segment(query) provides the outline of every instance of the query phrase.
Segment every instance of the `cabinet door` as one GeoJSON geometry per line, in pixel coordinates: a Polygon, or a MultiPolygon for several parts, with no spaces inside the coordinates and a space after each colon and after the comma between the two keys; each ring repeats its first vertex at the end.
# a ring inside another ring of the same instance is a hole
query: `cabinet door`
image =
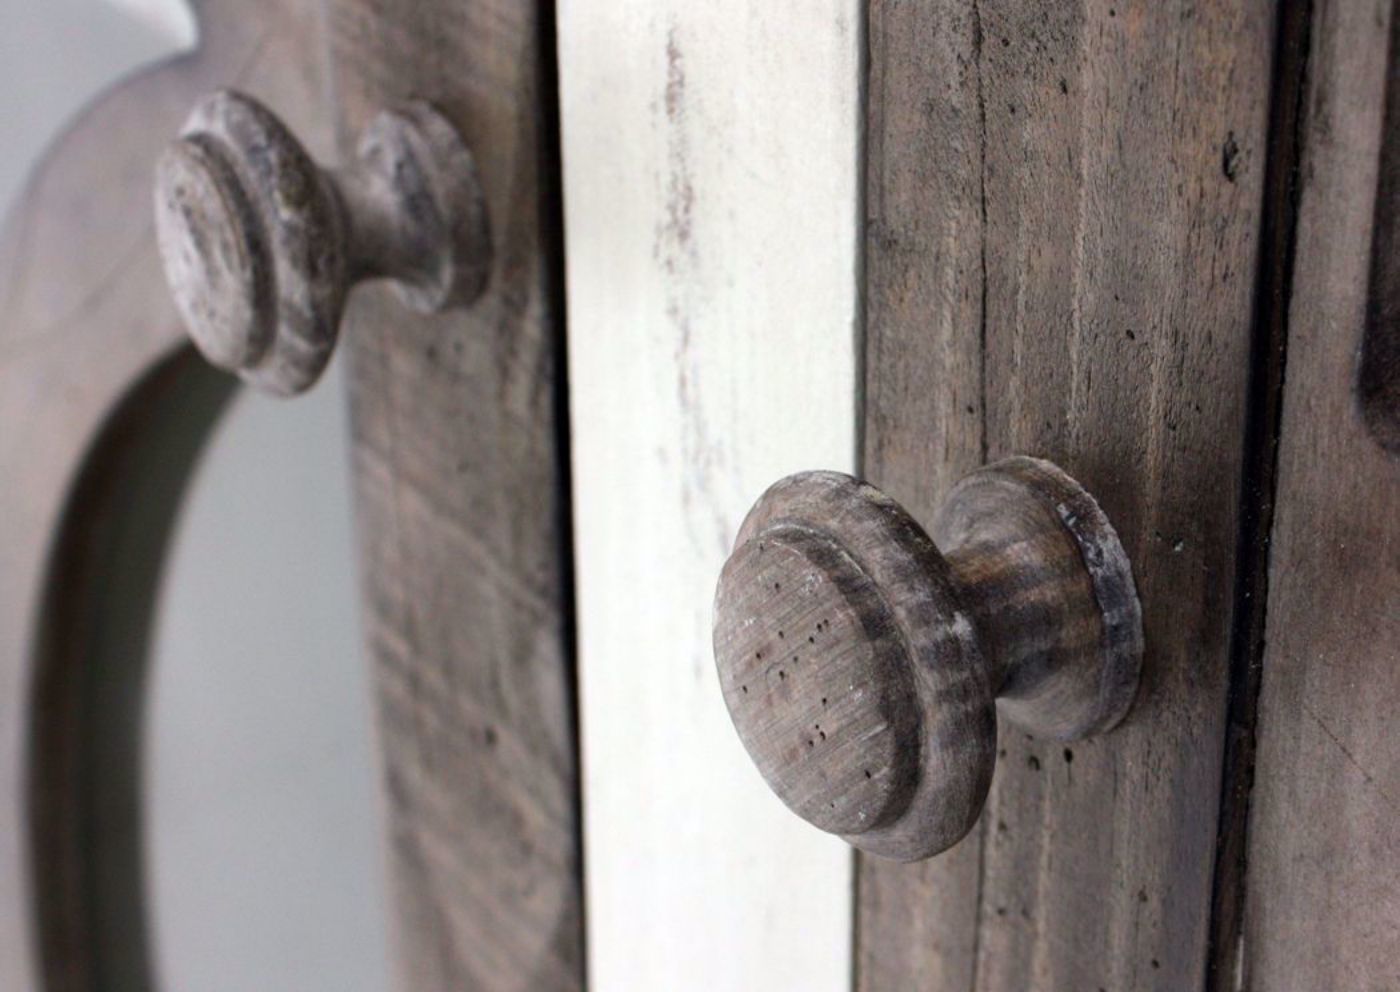
{"type": "Polygon", "coordinates": [[[1400,827],[1395,816],[1400,792],[1400,754],[1393,718],[1400,701],[1400,344],[1397,236],[1400,232],[1400,24],[1393,4],[1361,5],[1316,3],[1306,49],[1307,77],[1299,131],[1302,143],[1296,195],[1297,234],[1287,318],[1288,331],[1263,660],[1256,685],[1258,714],[1240,969],[1252,989],[1390,988],[1400,985],[1396,927],[1400,917],[1400,827]]]}
{"type": "MultiPolygon", "coordinates": [[[[1257,959],[1263,988],[1291,986],[1265,965],[1314,946],[1317,974],[1338,981],[1329,947],[1384,978],[1383,924],[1394,894],[1380,825],[1389,755],[1378,730],[1393,650],[1393,458],[1364,436],[1350,383],[1367,277],[1370,313],[1382,312],[1366,249],[1387,40],[1372,11],[1340,11],[1342,5],[944,2],[703,13],[663,5],[629,13],[571,0],[560,17],[585,763],[591,931],[594,977],[684,984],[686,973],[647,953],[682,925],[707,956],[771,933],[769,967],[801,933],[833,981],[863,989],[1162,989],[1243,987],[1257,959]],[[1110,735],[1065,747],[1003,727],[993,790],[977,829],[954,850],[916,866],[856,859],[852,977],[812,905],[847,908],[838,858],[808,862],[780,889],[801,850],[745,766],[717,785],[702,772],[733,760],[721,747],[692,760],[674,727],[720,732],[698,714],[715,700],[702,607],[741,514],[771,480],[795,468],[847,468],[848,450],[863,473],[927,522],[957,477],[1012,452],[1053,458],[1098,495],[1133,559],[1148,640],[1143,682],[1130,718],[1110,735]],[[1318,754],[1299,763],[1299,662],[1312,649],[1351,653],[1351,665],[1308,676],[1327,706],[1342,707],[1348,671],[1379,691],[1356,720],[1328,711],[1365,755],[1309,724],[1318,754]],[[1366,906],[1297,942],[1269,919],[1304,928],[1308,893],[1343,890],[1260,878],[1258,857],[1282,877],[1286,857],[1316,857],[1316,876],[1342,868],[1378,896],[1366,906]],[[716,876],[719,854],[700,850],[710,893],[728,891],[740,907],[771,906],[761,923],[685,899],[678,836],[752,853],[760,868],[716,876]],[[1324,820],[1300,824],[1297,801],[1316,796],[1320,775],[1371,794],[1340,835],[1324,820]],[[1351,336],[1324,344],[1316,323],[1345,279],[1351,336]],[[1310,515],[1351,491],[1347,519],[1319,538],[1310,515]],[[831,223],[831,197],[845,195],[858,220],[854,246],[831,223]],[[630,736],[611,723],[625,700],[644,712],[630,736]],[[1308,258],[1352,266],[1324,284],[1308,258]],[[653,871],[645,886],[626,878],[632,856],[653,871]],[[854,161],[854,190],[830,185],[854,161]],[[1335,628],[1300,619],[1320,610],[1335,628]]],[[[751,981],[772,981],[761,958],[748,966],[751,981]]]]}
{"type": "Polygon", "coordinates": [[[355,494],[359,509],[368,654],[373,665],[384,788],[396,988],[575,989],[583,984],[577,780],[569,620],[567,478],[561,412],[558,212],[548,11],[536,4],[206,2],[198,5],[200,50],[117,86],[62,137],[34,178],[0,250],[0,421],[0,513],[6,521],[0,560],[0,981],[4,989],[147,989],[157,982],[145,914],[140,759],[148,630],[161,553],[187,471],[233,384],[191,353],[160,269],[151,222],[153,165],[197,100],[218,87],[242,88],[274,108],[320,161],[335,162],[335,128],[351,136],[370,113],[409,95],[434,101],[475,148],[496,242],[489,292],[470,310],[416,320],[373,288],[355,293],[349,320],[355,494]]]}
{"type": "Polygon", "coordinates": [[[1342,4],[832,0],[801,5],[567,0],[325,0],[309,13],[288,2],[206,0],[201,52],[120,86],[59,142],[0,246],[0,479],[0,597],[0,988],[21,990],[147,987],[135,773],[151,566],[129,568],[132,547],[159,546],[201,434],[229,392],[190,355],[164,290],[148,220],[152,160],[197,97],[221,84],[247,87],[281,111],[325,160],[385,104],[416,96],[440,107],[474,148],[496,248],[487,294],[469,309],[419,317],[374,285],[357,291],[345,321],[364,612],[381,749],[396,988],[1147,990],[1386,986],[1395,974],[1397,754],[1386,721],[1400,695],[1400,544],[1395,247],[1400,154],[1395,10],[1342,4]],[[753,770],[725,716],[710,651],[710,597],[744,511],[773,479],[799,469],[863,473],[926,522],[961,474],[1013,452],[1053,458],[1098,497],[1132,558],[1148,647],[1137,705],[1113,733],[1065,746],[1000,725],[997,773],[978,826],[952,851],[916,865],[866,858],[790,816],[753,770]]]}
{"type": "Polygon", "coordinates": [[[570,650],[568,467],[565,445],[556,131],[548,4],[507,0],[335,0],[324,4],[337,120],[347,156],[360,129],[379,109],[405,98],[427,99],[447,113],[474,151],[495,246],[488,290],[469,308],[434,317],[415,316],[384,288],[363,290],[346,320],[354,484],[360,534],[366,650],[373,666],[387,810],[387,844],[396,987],[407,990],[473,989],[566,990],[583,984],[583,936],[573,663],[570,650]]]}
{"type": "Polygon", "coordinates": [[[1067,746],[1031,738],[1003,720],[992,792],[975,833],[947,855],[913,867],[862,858],[858,867],[858,988],[1181,989],[1202,987],[1210,965],[1212,892],[1230,881],[1215,872],[1232,674],[1249,646],[1252,522],[1261,494],[1249,472],[1262,400],[1254,390],[1271,324],[1273,254],[1281,237],[1268,223],[1275,170],[1291,168],[1270,138],[1270,96],[1291,84],[1275,78],[1276,12],[1268,2],[1190,7],[1109,1],[1044,7],[1007,2],[910,4],[878,0],[870,6],[866,182],[865,472],[917,515],[929,520],[954,479],[983,462],[1019,452],[1049,458],[1081,480],[1108,512],[1134,566],[1147,646],[1139,695],[1126,721],[1108,735],[1067,746]]]}
{"type": "Polygon", "coordinates": [[[0,255],[0,598],[0,988],[18,990],[141,989],[153,981],[142,895],[141,722],[152,604],[161,555],[189,468],[233,384],[200,363],[187,348],[156,257],[150,212],[154,160],[199,95],[218,85],[241,86],[277,105],[319,153],[330,150],[316,13],[276,2],[209,2],[201,6],[202,49],[132,77],[93,104],[61,134],[31,176],[7,221],[0,255]]]}

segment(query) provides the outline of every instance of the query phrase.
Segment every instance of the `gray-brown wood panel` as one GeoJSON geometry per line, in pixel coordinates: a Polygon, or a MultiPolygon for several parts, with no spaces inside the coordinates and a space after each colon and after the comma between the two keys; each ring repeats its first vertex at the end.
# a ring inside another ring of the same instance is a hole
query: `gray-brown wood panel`
{"type": "Polygon", "coordinates": [[[948,856],[914,867],[862,859],[859,872],[858,985],[864,989],[1186,989],[1204,983],[1219,799],[1250,357],[1252,300],[1264,169],[1274,23],[1271,5],[1105,2],[1050,5],[998,2],[929,4],[876,0],[870,10],[865,467],[869,478],[927,521],[953,479],[979,462],[1018,452],[1051,458],[1079,479],[1103,504],[1132,558],[1143,605],[1147,652],[1138,704],[1123,726],[1104,738],[1068,746],[1032,739],[1003,724],[998,769],[979,830],[948,856]]]}
{"type": "Polygon", "coordinates": [[[1300,178],[1298,232],[1292,292],[1261,693],[1258,744],[1249,826],[1243,987],[1273,990],[1400,988],[1400,740],[1394,730],[1400,708],[1400,458],[1370,432],[1356,393],[1363,334],[1397,337],[1400,289],[1395,273],[1400,207],[1400,57],[1394,8],[1388,0],[1365,3],[1322,0],[1313,7],[1300,178]]]}
{"type": "Polygon", "coordinates": [[[380,106],[410,96],[430,99],[450,116],[475,150],[497,252],[488,293],[469,310],[430,319],[414,315],[381,289],[363,293],[352,302],[346,337],[351,371],[353,458],[364,582],[364,623],[373,663],[387,799],[389,860],[397,986],[404,989],[573,989],[582,985],[582,937],[573,683],[566,613],[565,460],[559,449],[561,351],[552,106],[546,5],[502,0],[333,0],[326,7],[340,132],[349,141],[380,106]]]}
{"type": "Polygon", "coordinates": [[[220,85],[237,85],[276,105],[318,154],[330,149],[320,102],[325,84],[315,12],[278,0],[206,0],[196,4],[202,42],[198,51],[132,76],[93,103],[58,136],[18,198],[0,243],[0,678],[0,988],[19,992],[149,987],[151,967],[143,907],[140,751],[148,628],[164,539],[181,496],[185,474],[233,382],[207,369],[188,348],[161,273],[150,212],[154,161],[200,95],[220,85]]]}

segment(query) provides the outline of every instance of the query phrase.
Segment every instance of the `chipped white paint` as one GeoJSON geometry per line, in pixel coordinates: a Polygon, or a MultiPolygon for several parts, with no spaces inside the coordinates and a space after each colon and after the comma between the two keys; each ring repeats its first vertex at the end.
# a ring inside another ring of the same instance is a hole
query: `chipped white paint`
{"type": "Polygon", "coordinates": [[[711,603],[719,571],[747,509],[770,482],[799,469],[853,469],[855,453],[858,237],[860,4],[853,0],[800,4],[696,4],[673,0],[561,0],[558,18],[562,108],[590,977],[599,990],[800,988],[812,992],[850,988],[851,856],[846,846],[799,821],[771,795],[744,752],[724,708],[710,645],[711,603]]]}

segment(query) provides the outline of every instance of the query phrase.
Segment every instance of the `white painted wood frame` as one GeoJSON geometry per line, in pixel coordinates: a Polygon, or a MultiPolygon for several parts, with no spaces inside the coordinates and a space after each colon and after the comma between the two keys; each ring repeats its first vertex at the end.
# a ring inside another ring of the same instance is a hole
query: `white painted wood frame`
{"type": "Polygon", "coordinates": [[[723,706],[711,655],[711,603],[715,581],[744,513],[769,484],[793,470],[855,466],[857,410],[862,7],[858,0],[753,4],[642,0],[562,0],[558,10],[584,785],[585,860],[590,987],[596,990],[847,990],[851,971],[851,855],[846,845],[803,824],[771,794],[744,753],[723,706]]]}

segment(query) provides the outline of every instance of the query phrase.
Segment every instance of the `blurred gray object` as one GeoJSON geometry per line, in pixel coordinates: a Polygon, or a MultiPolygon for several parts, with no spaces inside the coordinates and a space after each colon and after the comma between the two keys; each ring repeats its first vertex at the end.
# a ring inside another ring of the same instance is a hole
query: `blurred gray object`
{"type": "MultiPolygon", "coordinates": [[[[148,889],[156,971],[162,988],[208,990],[379,990],[387,987],[382,870],[366,672],[360,655],[350,511],[343,379],[334,366],[311,396],[288,405],[240,392],[209,440],[180,513],[157,604],[145,742],[148,889]]],[[[126,74],[194,43],[194,21],[179,0],[7,0],[0,4],[0,123],[9,139],[0,153],[0,201],[9,206],[46,145],[90,98],[126,74]]]]}

